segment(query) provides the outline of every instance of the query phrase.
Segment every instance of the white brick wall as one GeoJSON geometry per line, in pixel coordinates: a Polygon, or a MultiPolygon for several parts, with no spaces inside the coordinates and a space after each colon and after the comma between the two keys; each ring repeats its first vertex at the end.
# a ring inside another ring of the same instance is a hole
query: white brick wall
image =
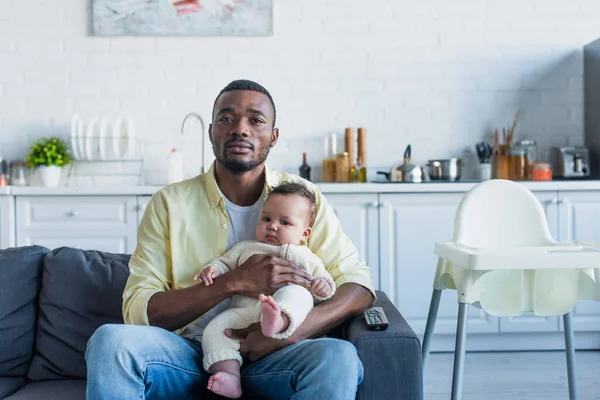
{"type": "Polygon", "coordinates": [[[164,178],[165,158],[172,144],[185,144],[188,176],[198,171],[199,134],[192,123],[183,139],[178,134],[183,115],[194,110],[209,119],[215,95],[228,82],[239,77],[257,80],[268,88],[276,100],[281,138],[270,159],[270,167],[295,171],[305,150],[313,167],[320,165],[322,134],[342,131],[347,126],[367,126],[369,138],[369,165],[385,168],[400,160],[405,146],[411,142],[416,160],[422,162],[434,157],[460,156],[495,127],[510,125],[516,108],[522,109],[522,120],[517,134],[537,139],[543,154],[550,145],[583,143],[582,46],[599,37],[600,6],[597,0],[410,0],[337,1],[331,0],[275,1],[275,34],[271,37],[118,37],[110,38],[90,36],[90,0],[32,0],[24,1],[0,1],[0,154],[9,159],[24,157],[31,140],[48,134],[68,135],[71,116],[75,111],[87,119],[100,114],[130,114],[135,118],[139,134],[149,142],[146,166],[151,183],[158,183],[164,178]]]}

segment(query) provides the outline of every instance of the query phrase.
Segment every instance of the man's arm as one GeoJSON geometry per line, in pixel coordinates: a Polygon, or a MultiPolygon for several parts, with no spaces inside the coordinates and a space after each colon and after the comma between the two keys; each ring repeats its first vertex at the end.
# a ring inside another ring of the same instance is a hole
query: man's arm
{"type": "Polygon", "coordinates": [[[313,308],[304,321],[289,339],[291,343],[294,343],[306,339],[318,337],[325,334],[341,324],[349,318],[360,314],[366,308],[373,304],[373,297],[369,290],[357,284],[349,283],[339,287],[333,297],[313,308]]]}

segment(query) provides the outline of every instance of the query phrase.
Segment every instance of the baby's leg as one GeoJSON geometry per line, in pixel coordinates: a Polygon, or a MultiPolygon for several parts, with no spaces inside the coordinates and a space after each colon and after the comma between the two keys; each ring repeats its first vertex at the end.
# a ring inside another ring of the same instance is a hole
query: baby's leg
{"type": "Polygon", "coordinates": [[[208,389],[222,396],[233,398],[241,397],[240,367],[243,361],[239,352],[240,340],[229,339],[224,333],[225,328],[241,329],[257,321],[259,317],[257,311],[256,300],[248,298],[248,308],[231,308],[218,315],[208,324],[203,333],[202,344],[204,356],[203,362],[205,370],[214,375],[209,379],[208,389]]]}
{"type": "Polygon", "coordinates": [[[212,375],[209,379],[207,388],[211,391],[219,395],[229,398],[238,398],[242,396],[240,370],[240,363],[236,360],[227,360],[214,363],[209,370],[212,375]]]}
{"type": "Polygon", "coordinates": [[[261,303],[262,316],[261,321],[262,331],[265,336],[281,339],[289,337],[304,320],[313,307],[313,298],[310,292],[306,289],[298,285],[288,285],[275,292],[272,298],[262,295],[258,296],[261,303]]]}
{"type": "Polygon", "coordinates": [[[261,305],[262,318],[261,323],[261,328],[263,335],[270,337],[286,330],[289,325],[289,317],[284,313],[282,313],[280,308],[272,296],[266,296],[260,293],[259,298],[261,305]]]}

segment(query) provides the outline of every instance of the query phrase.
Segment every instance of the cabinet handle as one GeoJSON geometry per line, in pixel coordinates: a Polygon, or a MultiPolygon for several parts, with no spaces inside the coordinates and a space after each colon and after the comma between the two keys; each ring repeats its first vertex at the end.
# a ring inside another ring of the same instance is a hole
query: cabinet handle
{"type": "Polygon", "coordinates": [[[79,216],[79,211],[75,210],[74,210],[70,212],[69,213],[68,215],[72,217],[76,217],[79,216]]]}
{"type": "Polygon", "coordinates": [[[559,199],[559,204],[563,204],[567,205],[571,203],[570,202],[567,198],[563,198],[559,199]]]}
{"type": "Polygon", "coordinates": [[[547,205],[554,205],[559,204],[559,199],[555,198],[554,198],[550,200],[546,200],[544,203],[547,205]]]}
{"type": "Polygon", "coordinates": [[[391,206],[391,204],[390,203],[386,201],[382,201],[381,203],[380,201],[380,207],[382,207],[386,208],[391,206]]]}
{"type": "Polygon", "coordinates": [[[380,202],[376,201],[372,201],[374,202],[371,202],[370,207],[376,208],[380,206],[380,202]]]}

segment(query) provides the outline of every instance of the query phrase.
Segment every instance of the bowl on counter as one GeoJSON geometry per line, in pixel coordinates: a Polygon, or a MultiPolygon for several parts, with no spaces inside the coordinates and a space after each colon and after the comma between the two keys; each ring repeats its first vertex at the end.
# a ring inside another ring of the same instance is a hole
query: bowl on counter
{"type": "Polygon", "coordinates": [[[447,159],[439,159],[429,160],[427,164],[428,173],[430,180],[435,181],[447,181],[451,182],[458,181],[461,176],[462,163],[462,159],[456,158],[451,158],[447,159]]]}

